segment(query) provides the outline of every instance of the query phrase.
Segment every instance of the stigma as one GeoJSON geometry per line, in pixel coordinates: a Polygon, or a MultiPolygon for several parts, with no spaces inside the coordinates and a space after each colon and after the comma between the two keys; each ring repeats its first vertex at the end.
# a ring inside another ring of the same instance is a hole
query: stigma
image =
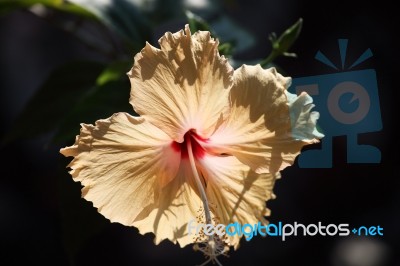
{"type": "Polygon", "coordinates": [[[208,143],[208,139],[205,139],[200,136],[196,133],[194,129],[190,129],[192,130],[187,131],[184,136],[184,141],[181,143],[174,141],[171,144],[172,149],[177,152],[181,152],[181,159],[188,159],[189,157],[187,147],[187,143],[189,142],[191,143],[193,155],[195,159],[200,159],[204,157],[206,152],[202,144],[208,143]]]}

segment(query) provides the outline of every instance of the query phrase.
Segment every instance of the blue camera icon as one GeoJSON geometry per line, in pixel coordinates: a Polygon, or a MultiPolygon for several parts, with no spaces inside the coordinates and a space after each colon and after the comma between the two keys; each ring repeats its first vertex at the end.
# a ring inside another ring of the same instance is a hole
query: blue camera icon
{"type": "MultiPolygon", "coordinates": [[[[382,129],[382,122],[381,117],[377,82],[375,69],[367,69],[366,70],[348,71],[330,74],[296,78],[293,79],[292,84],[289,90],[293,93],[299,94],[304,91],[313,97],[316,109],[321,114],[318,123],[325,137],[321,141],[321,149],[306,150],[299,157],[298,163],[301,168],[332,168],[332,137],[339,136],[347,136],[347,163],[380,163],[381,159],[381,154],[379,149],[370,145],[359,145],[357,139],[357,135],[361,133],[377,132],[382,129]]],[[[347,40],[340,39],[339,44],[342,60],[342,68],[344,68],[344,57],[347,44],[347,40]]],[[[316,58],[324,63],[337,69],[321,52],[317,52],[316,58]]],[[[368,49],[350,68],[362,62],[373,55],[368,49]]]]}

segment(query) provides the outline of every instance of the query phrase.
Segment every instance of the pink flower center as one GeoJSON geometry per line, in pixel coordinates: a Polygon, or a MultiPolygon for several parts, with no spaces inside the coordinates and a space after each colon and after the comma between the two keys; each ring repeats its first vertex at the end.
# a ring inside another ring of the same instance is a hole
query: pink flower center
{"type": "Polygon", "coordinates": [[[197,159],[203,158],[205,154],[205,150],[202,146],[202,143],[204,143],[208,142],[208,139],[205,139],[200,136],[192,129],[188,131],[187,131],[184,136],[184,141],[181,143],[174,141],[170,144],[174,151],[181,152],[181,157],[182,159],[186,159],[189,157],[187,147],[187,142],[190,140],[192,146],[192,150],[194,158],[197,159]]]}

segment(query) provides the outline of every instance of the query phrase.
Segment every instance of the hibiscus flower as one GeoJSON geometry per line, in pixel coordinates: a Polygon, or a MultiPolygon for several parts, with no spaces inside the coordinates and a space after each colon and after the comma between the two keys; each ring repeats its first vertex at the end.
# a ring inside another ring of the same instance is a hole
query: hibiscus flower
{"type": "Polygon", "coordinates": [[[207,237],[196,237],[188,234],[187,223],[195,217],[201,222],[213,224],[221,223],[226,225],[233,222],[255,224],[259,221],[267,223],[265,216],[270,214],[265,202],[274,197],[272,190],[280,170],[292,164],[304,145],[317,142],[322,135],[315,129],[318,113],[310,112],[313,106],[311,97],[304,93],[298,96],[289,94],[286,90],[290,83],[290,78],[283,77],[274,68],[264,69],[258,65],[252,66],[244,65],[234,71],[225,57],[218,54],[218,41],[213,39],[208,31],[199,31],[192,35],[187,25],[185,29],[173,34],[168,32],[159,40],[160,50],[148,44],[135,57],[134,66],[128,74],[132,86],[130,102],[138,116],[118,112],[107,119],[97,121],[95,125],[83,124],[74,145],[61,149],[62,155],[75,157],[69,165],[73,179],[83,185],[82,196],[96,207],[100,213],[111,221],[138,228],[141,234],[154,232],[156,245],[166,238],[182,247],[195,242],[205,242],[196,247],[204,252],[214,261],[219,254],[226,252],[226,244],[238,247],[240,236],[220,238],[216,235],[207,237]]]}

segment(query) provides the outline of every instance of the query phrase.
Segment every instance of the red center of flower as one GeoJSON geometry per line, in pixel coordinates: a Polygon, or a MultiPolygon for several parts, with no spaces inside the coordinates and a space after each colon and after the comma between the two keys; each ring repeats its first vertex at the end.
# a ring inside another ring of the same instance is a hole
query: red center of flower
{"type": "Polygon", "coordinates": [[[202,146],[201,144],[207,142],[208,140],[201,137],[197,134],[196,134],[194,130],[190,130],[184,134],[184,141],[181,143],[174,141],[170,144],[174,151],[181,152],[181,157],[182,159],[186,159],[190,156],[188,154],[187,145],[188,141],[190,141],[194,158],[203,158],[205,154],[205,150],[202,146]]]}

